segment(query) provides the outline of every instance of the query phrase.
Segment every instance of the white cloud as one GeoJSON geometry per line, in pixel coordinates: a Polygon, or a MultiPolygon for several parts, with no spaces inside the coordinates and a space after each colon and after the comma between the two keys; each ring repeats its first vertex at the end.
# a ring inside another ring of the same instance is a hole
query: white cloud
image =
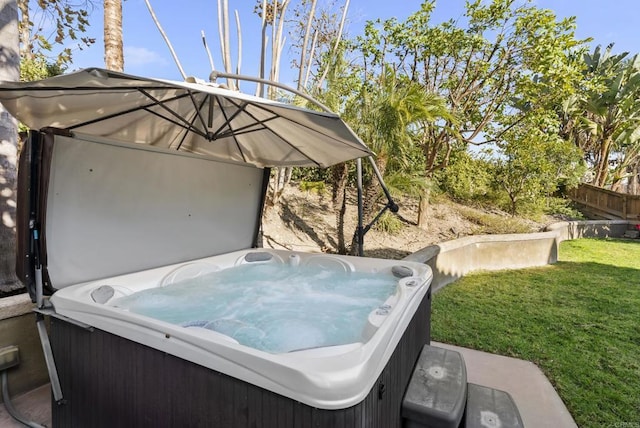
{"type": "Polygon", "coordinates": [[[157,53],[148,49],[143,47],[125,46],[124,49],[125,63],[125,67],[131,66],[135,67],[155,64],[158,65],[166,65],[167,63],[166,59],[157,53]]]}

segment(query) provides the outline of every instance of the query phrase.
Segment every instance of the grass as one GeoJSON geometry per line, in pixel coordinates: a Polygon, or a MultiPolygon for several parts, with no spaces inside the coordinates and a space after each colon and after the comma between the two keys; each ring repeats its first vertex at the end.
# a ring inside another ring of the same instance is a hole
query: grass
{"type": "Polygon", "coordinates": [[[531,233],[531,226],[518,217],[504,216],[484,212],[467,207],[461,206],[459,209],[460,214],[473,223],[477,225],[472,234],[499,234],[522,233],[531,233]]]}
{"type": "Polygon", "coordinates": [[[560,262],[552,266],[514,271],[473,274],[438,292],[433,299],[432,336],[434,340],[532,361],[540,367],[553,384],[580,427],[640,426],[640,241],[580,239],[561,243],[560,262]]]}

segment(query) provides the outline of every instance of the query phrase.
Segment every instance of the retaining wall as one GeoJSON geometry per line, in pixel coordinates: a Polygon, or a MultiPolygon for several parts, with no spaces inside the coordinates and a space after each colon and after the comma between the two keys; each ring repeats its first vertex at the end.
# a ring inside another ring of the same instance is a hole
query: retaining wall
{"type": "MultiPolygon", "coordinates": [[[[32,311],[35,306],[31,301],[27,293],[0,299],[0,349],[12,345],[18,346],[20,363],[18,366],[8,369],[8,381],[10,396],[13,397],[36,388],[49,382],[48,375],[36,326],[36,317],[32,311]]],[[[0,403],[3,398],[0,394],[0,403]]]]}
{"type": "Polygon", "coordinates": [[[582,238],[609,238],[622,237],[627,230],[640,223],[635,221],[616,220],[604,221],[583,221],[561,222],[548,226],[544,232],[524,234],[488,235],[470,236],[430,246],[408,256],[404,259],[428,264],[432,268],[434,277],[432,284],[433,292],[457,280],[469,272],[514,269],[542,266],[555,263],[558,259],[558,247],[561,241],[582,238]]]}

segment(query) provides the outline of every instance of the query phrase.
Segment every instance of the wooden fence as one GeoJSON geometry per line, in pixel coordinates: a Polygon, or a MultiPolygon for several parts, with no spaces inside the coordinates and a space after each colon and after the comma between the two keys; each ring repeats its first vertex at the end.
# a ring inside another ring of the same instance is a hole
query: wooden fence
{"type": "Polygon", "coordinates": [[[582,183],[579,187],[568,192],[568,195],[572,200],[585,208],[586,214],[591,214],[595,217],[609,219],[640,220],[640,195],[632,195],[620,193],[590,185],[582,183]]]}

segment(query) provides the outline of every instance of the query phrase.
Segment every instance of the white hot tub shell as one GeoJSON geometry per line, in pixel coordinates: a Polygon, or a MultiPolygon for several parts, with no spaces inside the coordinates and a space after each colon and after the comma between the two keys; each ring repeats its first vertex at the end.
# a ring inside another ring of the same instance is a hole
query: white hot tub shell
{"type": "Polygon", "coordinates": [[[312,264],[340,270],[389,274],[393,267],[401,266],[412,273],[398,280],[396,290],[386,301],[383,311],[374,309],[369,315],[360,341],[348,344],[275,354],[242,345],[228,336],[208,329],[186,327],[150,318],[110,305],[111,301],[138,291],[165,285],[167,277],[182,279],[215,269],[224,269],[247,261],[246,255],[256,254],[256,250],[245,250],[203,259],[85,283],[67,287],[55,293],[51,299],[57,314],[212,369],[316,408],[325,409],[343,409],[360,403],[368,394],[387,363],[418,307],[427,293],[431,278],[431,270],[425,265],[388,260],[267,250],[260,250],[260,254],[274,255],[267,261],[257,261],[251,263],[284,263],[292,255],[299,257],[301,265],[312,264]],[[106,300],[104,295],[113,295],[106,300]]]}

